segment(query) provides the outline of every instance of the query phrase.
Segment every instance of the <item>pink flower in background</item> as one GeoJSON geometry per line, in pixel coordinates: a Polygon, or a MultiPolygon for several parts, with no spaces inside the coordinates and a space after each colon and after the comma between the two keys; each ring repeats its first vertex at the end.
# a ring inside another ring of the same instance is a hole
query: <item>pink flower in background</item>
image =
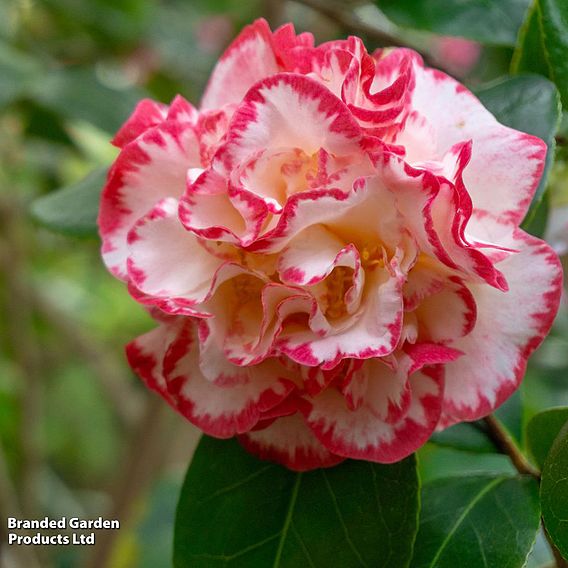
{"type": "Polygon", "coordinates": [[[462,76],[466,75],[477,63],[481,55],[481,47],[479,43],[463,38],[447,36],[434,38],[433,43],[432,50],[440,64],[444,68],[457,75],[462,76]]]}
{"type": "Polygon", "coordinates": [[[386,462],[401,460],[425,443],[435,429],[484,416],[502,403],[520,384],[528,357],[548,332],[558,306],[561,283],[559,260],[547,244],[518,229],[543,171],[546,146],[541,140],[501,125],[467,89],[443,73],[424,68],[419,56],[407,49],[384,49],[368,54],[358,37],[314,46],[312,34],[295,35],[291,24],[272,32],[261,19],[245,29],[218,61],[198,110],[179,96],[168,106],[144,99],[114,139],[121,152],[109,174],[99,214],[105,264],[153,314],[159,326],[127,346],[131,367],[183,415],[211,436],[238,437],[250,451],[299,470],[335,464],[347,457],[386,462]]]}
{"type": "Polygon", "coordinates": [[[196,36],[197,44],[200,50],[209,53],[216,55],[225,47],[231,38],[233,33],[233,24],[231,18],[226,15],[220,14],[218,15],[208,16],[197,23],[196,36]]]}

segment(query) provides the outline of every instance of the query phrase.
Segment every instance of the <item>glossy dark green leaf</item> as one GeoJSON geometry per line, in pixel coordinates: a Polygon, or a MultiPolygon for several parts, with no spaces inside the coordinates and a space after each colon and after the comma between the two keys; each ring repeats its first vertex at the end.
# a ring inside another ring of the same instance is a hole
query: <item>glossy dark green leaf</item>
{"type": "Polygon", "coordinates": [[[488,437],[483,422],[468,423],[464,422],[455,425],[440,432],[435,433],[430,439],[431,442],[440,446],[480,453],[497,452],[498,450],[488,437]]]}
{"type": "Polygon", "coordinates": [[[516,471],[508,457],[498,453],[485,453],[460,450],[450,447],[445,447],[432,443],[426,443],[417,453],[420,479],[423,484],[427,484],[435,480],[451,477],[457,477],[492,474],[497,475],[515,475],[516,471]]]}
{"type": "Polygon", "coordinates": [[[401,26],[445,35],[466,37],[490,45],[502,45],[515,46],[518,31],[523,22],[530,0],[470,0],[466,1],[446,0],[375,0],[378,7],[395,23],[401,26]]]}
{"type": "Polygon", "coordinates": [[[245,452],[235,440],[218,440],[205,437],[200,443],[188,472],[178,504],[174,543],[174,564],[176,568],[214,568],[218,566],[252,568],[278,567],[284,568],[340,566],[344,568],[367,566],[402,568],[408,565],[417,528],[418,500],[418,480],[414,456],[390,466],[358,461],[348,461],[338,467],[297,474],[275,464],[260,460],[245,452]]]}
{"type": "Polygon", "coordinates": [[[519,36],[519,41],[514,55],[512,68],[514,72],[523,72],[530,71],[542,73],[554,81],[560,92],[564,106],[568,106],[568,3],[564,0],[533,0],[529,14],[519,36]]]}
{"type": "Polygon", "coordinates": [[[568,407],[548,409],[534,416],[527,425],[526,436],[528,448],[535,459],[539,467],[542,467],[555,439],[564,425],[568,422],[568,407]]]}
{"type": "MultiPolygon", "coordinates": [[[[525,220],[525,229],[534,220],[545,190],[548,174],[554,158],[555,141],[554,137],[560,121],[561,111],[559,95],[553,83],[543,77],[535,75],[527,75],[508,78],[488,88],[476,93],[485,106],[494,114],[501,123],[521,131],[529,133],[542,139],[546,142],[548,149],[544,172],[525,220]]],[[[545,224],[541,223],[532,225],[534,232],[545,224]]]]}
{"type": "Polygon", "coordinates": [[[440,479],[424,486],[422,492],[422,509],[412,568],[522,568],[534,542],[539,528],[540,515],[537,483],[533,478],[485,475],[440,479]]]}
{"type": "Polygon", "coordinates": [[[557,436],[543,466],[541,485],[541,495],[542,513],[546,529],[563,556],[568,560],[568,424],[566,424],[557,436]]]}
{"type": "Polygon", "coordinates": [[[51,193],[38,199],[32,203],[31,210],[32,217],[41,225],[54,231],[72,236],[96,236],[98,231],[97,226],[97,218],[101,191],[105,183],[107,168],[101,168],[94,171],[81,181],[51,193]]]}
{"type": "Polygon", "coordinates": [[[518,40],[516,45],[511,64],[511,69],[512,73],[536,73],[549,77],[549,66],[546,57],[540,25],[539,7],[537,1],[533,0],[529,9],[525,20],[519,32],[518,40]]]}
{"type": "Polygon", "coordinates": [[[121,90],[113,88],[103,84],[92,69],[82,68],[72,68],[50,72],[42,81],[37,83],[31,96],[35,102],[52,111],[63,118],[86,121],[111,134],[115,133],[132,112],[136,104],[145,94],[142,90],[131,88],[121,90]]]}

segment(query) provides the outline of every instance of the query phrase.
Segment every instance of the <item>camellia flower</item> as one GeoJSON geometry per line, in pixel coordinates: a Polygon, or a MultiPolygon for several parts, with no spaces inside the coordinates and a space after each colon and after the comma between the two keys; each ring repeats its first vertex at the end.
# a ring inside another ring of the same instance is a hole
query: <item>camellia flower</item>
{"type": "Polygon", "coordinates": [[[519,386],[528,357],[548,331],[560,301],[561,273],[557,257],[547,244],[518,229],[543,171],[546,146],[541,140],[501,125],[467,89],[443,73],[424,67],[418,54],[406,49],[380,49],[370,55],[356,36],[315,46],[311,34],[296,35],[289,24],[272,33],[263,19],[243,30],[216,65],[198,110],[179,96],[168,106],[144,99],[113,140],[122,149],[108,176],[99,217],[105,263],[157,320],[158,326],[126,347],[131,367],[185,417],[212,437],[238,437],[248,450],[298,470],[332,465],[348,457],[384,462],[399,461],[425,443],[435,429],[488,415],[519,386]]]}

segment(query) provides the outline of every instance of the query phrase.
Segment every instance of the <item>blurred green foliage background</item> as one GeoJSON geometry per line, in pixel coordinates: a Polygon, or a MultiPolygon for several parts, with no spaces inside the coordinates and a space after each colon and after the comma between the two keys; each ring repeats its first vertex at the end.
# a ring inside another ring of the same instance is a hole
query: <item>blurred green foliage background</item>
{"type": "MultiPolygon", "coordinates": [[[[0,511],[0,564],[10,567],[70,566],[159,568],[171,565],[171,544],[175,505],[183,474],[199,434],[140,384],[127,368],[123,353],[124,344],[153,326],[150,319],[101,265],[98,240],[63,237],[34,224],[28,212],[33,199],[79,180],[96,167],[109,165],[116,153],[109,140],[140,98],[149,96],[167,103],[179,92],[196,105],[218,55],[245,23],[264,15],[273,26],[292,20],[298,29],[312,31],[319,42],[346,35],[356,23],[370,50],[381,44],[381,35],[369,32],[375,28],[421,50],[438,64],[474,88],[506,73],[513,49],[505,39],[497,45],[466,44],[475,57],[457,61],[434,33],[395,27],[375,6],[359,2],[328,3],[255,0],[0,0],[0,511]],[[122,526],[119,532],[101,534],[96,547],[9,548],[2,545],[7,515],[33,518],[69,516],[119,518],[122,526]]],[[[515,434],[538,409],[567,403],[568,321],[565,308],[549,340],[534,358],[522,391],[500,412],[515,434]]],[[[422,472],[428,480],[451,472],[508,470],[507,458],[482,452],[473,439],[471,452],[452,450],[451,433],[426,446],[421,455],[422,472]]],[[[532,566],[547,558],[543,547],[537,546],[532,566]]]]}

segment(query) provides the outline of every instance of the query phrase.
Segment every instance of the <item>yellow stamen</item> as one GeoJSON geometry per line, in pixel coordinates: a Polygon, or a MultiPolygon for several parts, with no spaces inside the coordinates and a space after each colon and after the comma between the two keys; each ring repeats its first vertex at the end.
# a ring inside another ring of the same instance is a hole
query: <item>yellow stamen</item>
{"type": "Polygon", "coordinates": [[[330,275],[326,278],[325,283],[327,287],[327,292],[325,296],[326,307],[324,312],[326,316],[332,319],[338,318],[347,314],[347,307],[345,303],[345,295],[351,286],[353,278],[353,269],[347,267],[339,266],[334,269],[330,275]]]}
{"type": "Polygon", "coordinates": [[[385,266],[385,252],[383,247],[377,244],[371,245],[365,245],[362,249],[360,253],[362,267],[367,270],[372,270],[378,266],[385,266]]]}

